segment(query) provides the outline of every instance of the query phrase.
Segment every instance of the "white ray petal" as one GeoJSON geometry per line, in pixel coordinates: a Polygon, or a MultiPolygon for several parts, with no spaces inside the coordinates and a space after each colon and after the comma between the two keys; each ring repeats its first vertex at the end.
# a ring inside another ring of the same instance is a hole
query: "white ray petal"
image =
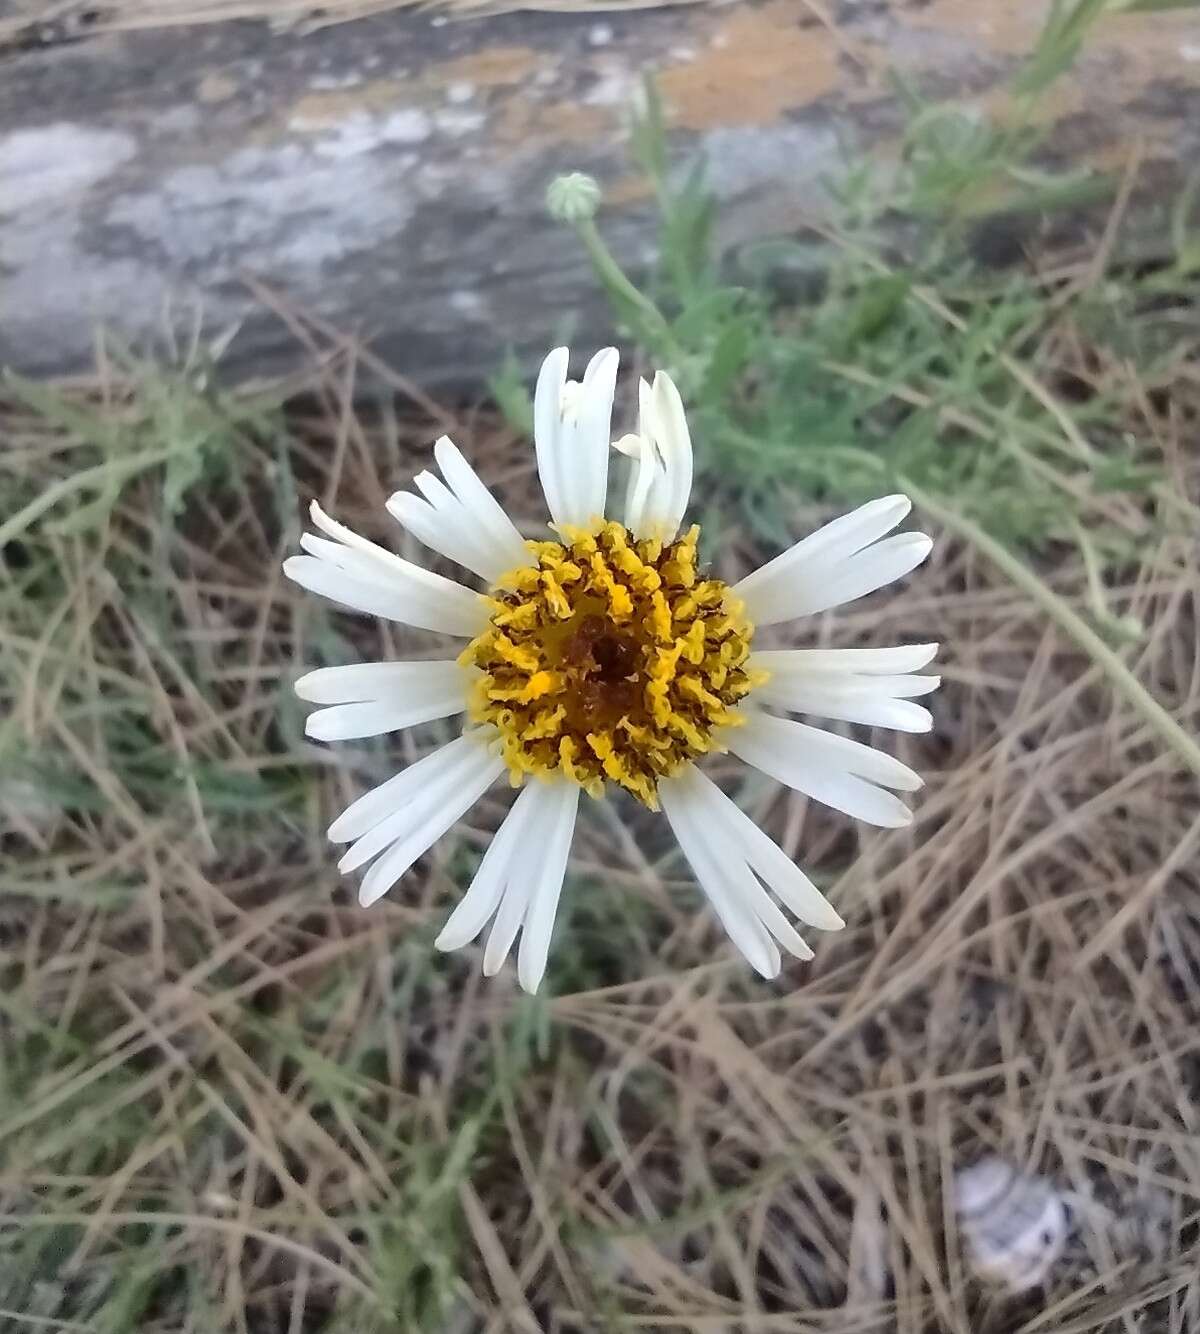
{"type": "Polygon", "coordinates": [[[499,777],[505,767],[499,757],[480,751],[475,766],[446,797],[440,809],[407,837],[389,848],[369,868],[360,886],[359,901],[362,906],[368,906],[376,901],[392,887],[420,856],[451,828],[499,777]]]}
{"type": "Polygon", "coordinates": [[[360,837],[409,800],[412,795],[426,785],[436,782],[441,773],[457,764],[461,755],[469,748],[482,746],[482,740],[476,732],[469,732],[430,752],[356,800],[333,822],[328,831],[328,838],[334,842],[350,842],[360,837]]]}
{"type": "Polygon", "coordinates": [[[442,436],[434,446],[435,459],[444,476],[440,478],[426,469],[415,476],[412,482],[420,496],[401,490],[388,499],[389,512],[424,544],[480,575],[491,584],[511,569],[530,563],[531,554],[511,521],[448,437],[442,436]]]}
{"type": "Polygon", "coordinates": [[[825,524],[744,578],[736,588],[739,597],[746,597],[756,589],[776,580],[789,577],[797,567],[811,562],[826,565],[836,562],[863,549],[889,532],[901,522],[911,510],[911,501],[904,495],[896,494],[871,501],[825,524]]]}
{"type": "Polygon", "coordinates": [[[538,872],[541,845],[540,834],[540,804],[546,789],[540,783],[532,783],[528,790],[535,795],[529,798],[530,809],[522,836],[513,853],[509,876],[485,944],[482,970],[485,976],[495,976],[507,958],[525,917],[538,872]]]}
{"type": "Polygon", "coordinates": [[[283,562],[283,573],[301,586],[349,609],[431,631],[463,637],[475,637],[487,623],[488,606],[481,596],[448,580],[445,592],[433,592],[419,585],[409,586],[385,573],[368,579],[339,568],[331,563],[312,556],[292,556],[283,562]]]}
{"type": "Polygon", "coordinates": [[[314,711],[306,720],[305,734],[313,739],[326,742],[365,738],[384,734],[465,712],[467,705],[465,693],[459,685],[444,684],[441,693],[396,700],[373,700],[342,704],[314,711]]]}
{"type": "Polygon", "coordinates": [[[488,611],[486,600],[463,586],[394,555],[327,517],[314,501],[310,511],[314,524],[330,537],[322,539],[306,533],[300,543],[309,555],[291,557],[283,563],[284,573],[301,586],[356,610],[443,633],[474,636],[486,622],[488,611]]]}
{"type": "Polygon", "coordinates": [[[407,560],[359,535],[349,528],[332,519],[322,511],[318,503],[314,501],[310,506],[310,515],[315,526],[349,550],[385,567],[389,571],[410,581],[434,591],[442,591],[448,584],[451,588],[462,587],[445,577],[407,560]]]}
{"type": "Polygon", "coordinates": [[[703,807],[689,787],[668,781],[659,783],[659,794],[663,809],[684,855],[729,937],[760,975],[768,979],[778,976],[782,962],[777,949],[765,928],[752,910],[729,889],[719,866],[705,839],[703,831],[703,807]]]}
{"type": "Polygon", "coordinates": [[[652,399],[655,424],[660,450],[666,465],[666,492],[662,519],[665,541],[675,537],[689,502],[694,470],[692,446],[683,403],[677,388],[669,375],[664,372],[657,372],[652,389],[652,399]]]}
{"type": "Polygon", "coordinates": [[[488,532],[490,552],[498,568],[493,580],[506,571],[531,563],[532,555],[514,524],[502,507],[449,438],[443,435],[435,444],[435,458],[444,476],[462,503],[488,532]]]}
{"type": "Polygon", "coordinates": [[[932,539],[922,533],[903,533],[885,539],[849,558],[828,572],[803,593],[797,588],[788,602],[788,618],[817,613],[855,600],[904,577],[924,561],[932,549],[932,539]]]}
{"type": "Polygon", "coordinates": [[[452,682],[460,692],[466,692],[472,675],[453,659],[355,663],[315,669],[298,678],[294,686],[295,694],[305,702],[327,705],[362,702],[435,693],[447,682],[452,682]]]}
{"type": "MultiPolygon", "coordinates": [[[[434,603],[446,593],[462,586],[381,550],[376,554],[347,547],[327,538],[305,533],[300,540],[302,550],[328,567],[359,581],[375,585],[391,593],[399,588],[418,605],[434,603]],[[392,557],[390,562],[383,558],[392,557]]],[[[432,516],[433,511],[418,497],[407,498],[432,516]]],[[[479,595],[466,590],[475,603],[479,605],[479,595]]]]}
{"type": "Polygon", "coordinates": [[[938,688],[942,679],[935,675],[874,673],[813,669],[802,660],[794,660],[787,653],[778,654],[751,654],[747,666],[748,670],[765,669],[770,673],[770,681],[760,689],[776,684],[782,691],[809,689],[849,697],[876,696],[897,699],[910,699],[929,694],[938,688]],[[767,665],[773,657],[776,666],[767,665]]]}
{"type": "Polygon", "coordinates": [[[587,367],[583,380],[575,447],[580,457],[580,483],[574,499],[574,518],[570,521],[581,526],[589,526],[595,521],[604,517],[607,494],[612,411],[619,357],[617,350],[610,347],[597,352],[587,367]]]}
{"type": "Polygon", "coordinates": [[[736,895],[754,914],[772,937],[795,957],[806,960],[813,958],[813,952],[781,911],[749,865],[737,826],[729,819],[726,807],[719,799],[723,795],[712,783],[694,785],[695,801],[701,812],[698,827],[720,869],[731,894],[736,895]]]}
{"type": "Polygon", "coordinates": [[[762,724],[762,734],[779,745],[799,748],[828,768],[840,767],[855,775],[898,791],[915,792],[924,786],[923,779],[913,770],[891,755],[860,742],[809,725],[761,714],[749,724],[751,730],[762,724]]]}
{"type": "Polygon", "coordinates": [[[540,849],[537,877],[525,915],[518,952],[518,980],[521,987],[530,994],[536,993],[545,972],[550,942],[573,837],[581,788],[575,783],[562,780],[548,784],[543,825],[534,831],[540,849]]]}
{"type": "Polygon", "coordinates": [[[936,655],[939,645],[933,643],[878,648],[761,650],[752,654],[747,666],[776,673],[809,671],[854,674],[892,674],[916,672],[928,664],[936,655]]]}
{"type": "MultiPolygon", "coordinates": [[[[495,577],[491,572],[496,566],[484,553],[478,540],[477,525],[472,524],[455,501],[437,507],[426,498],[399,490],[385,502],[389,514],[425,546],[490,581],[495,577]]],[[[419,479],[414,479],[415,484],[421,485],[419,479]]]]}
{"type": "Polygon", "coordinates": [[[653,441],[643,436],[627,436],[616,446],[630,457],[625,499],[624,524],[637,539],[652,536],[653,524],[646,518],[652,496],[665,485],[665,472],[653,441]]]}
{"type": "Polygon", "coordinates": [[[533,784],[523,789],[486,850],[469,888],[449,917],[434,943],[439,950],[450,951],[461,947],[476,938],[496,910],[508,883],[526,833],[527,818],[530,810],[529,793],[535,790],[533,784]]]}
{"type": "Polygon", "coordinates": [[[903,790],[915,790],[922,784],[918,776],[901,763],[870,748],[793,721],[746,710],[747,725],[729,732],[727,742],[731,751],[756,768],[812,798],[852,816],[883,827],[901,827],[911,822],[911,813],[896,797],[874,784],[881,783],[903,790]]]}
{"type": "Polygon", "coordinates": [[[344,874],[362,866],[390,846],[407,839],[419,830],[444,807],[470,775],[484,768],[486,754],[481,747],[468,747],[459,753],[454,764],[443,769],[435,778],[406,794],[405,800],[392,808],[386,816],[375,824],[348,847],[338,862],[338,870],[344,874]]]}
{"type": "Polygon", "coordinates": [[[639,419],[638,428],[640,465],[635,478],[631,479],[626,498],[626,524],[637,537],[658,537],[665,541],[674,540],[690,495],[693,473],[693,454],[685,411],[678,391],[669,375],[660,371],[650,386],[643,379],[639,383],[639,419]]]}
{"type": "Polygon", "coordinates": [[[856,554],[865,550],[902,521],[911,509],[911,502],[904,495],[894,495],[870,502],[822,527],[734,585],[733,594],[745,602],[748,616],[757,624],[763,625],[805,614],[807,601],[820,602],[823,586],[856,554]]]}
{"type": "Polygon", "coordinates": [[[807,676],[780,673],[756,689],[754,698],[757,705],[832,719],[917,733],[930,731],[933,719],[927,709],[912,703],[901,694],[919,695],[935,689],[940,678],[866,676],[843,678],[831,674],[807,676]],[[894,688],[888,688],[884,682],[896,682],[894,688]]]}
{"type": "Polygon", "coordinates": [[[698,790],[697,797],[703,803],[711,820],[729,827],[737,836],[749,865],[786,907],[803,922],[822,930],[840,930],[844,925],[842,918],[811,881],[783,850],[726,794],[693,765],[687,780],[698,790]]]}
{"type": "Polygon", "coordinates": [[[568,348],[560,347],[552,351],[544,360],[536,383],[534,403],[534,434],[538,473],[553,522],[566,522],[566,500],[560,468],[559,446],[563,392],[566,383],[569,354],[568,348]]]}

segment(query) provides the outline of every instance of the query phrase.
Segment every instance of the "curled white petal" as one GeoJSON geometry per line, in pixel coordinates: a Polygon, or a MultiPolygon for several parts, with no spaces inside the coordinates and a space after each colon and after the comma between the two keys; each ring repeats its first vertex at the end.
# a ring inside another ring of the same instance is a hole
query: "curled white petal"
{"type": "Polygon", "coordinates": [[[570,352],[565,346],[552,350],[543,361],[536,384],[534,400],[534,439],[539,476],[552,519],[556,522],[566,522],[566,498],[562,481],[559,442],[562,408],[570,352]]]}
{"type": "Polygon", "coordinates": [[[682,400],[670,376],[659,370],[650,386],[643,379],[639,385],[639,419],[636,445],[628,439],[621,442],[622,451],[636,458],[626,493],[625,523],[636,538],[657,537],[670,542],[676,535],[690,497],[694,469],[692,445],[682,400]]]}
{"type": "Polygon", "coordinates": [[[534,432],[538,470],[553,523],[587,528],[603,518],[607,492],[608,458],[613,400],[619,356],[615,348],[604,348],[593,356],[580,383],[567,380],[568,349],[558,347],[545,359],[538,377],[534,405],[534,432]]]}
{"type": "Polygon", "coordinates": [[[567,522],[582,527],[590,527],[603,518],[607,497],[609,444],[611,437],[611,420],[619,356],[616,349],[610,347],[597,352],[586,369],[576,410],[574,456],[564,460],[564,472],[573,468],[576,484],[571,488],[570,509],[567,522]]]}
{"type": "Polygon", "coordinates": [[[664,485],[665,469],[654,442],[646,437],[627,435],[613,447],[629,457],[625,497],[624,520],[626,528],[637,538],[649,537],[654,530],[652,522],[647,519],[647,510],[652,494],[664,485]]]}

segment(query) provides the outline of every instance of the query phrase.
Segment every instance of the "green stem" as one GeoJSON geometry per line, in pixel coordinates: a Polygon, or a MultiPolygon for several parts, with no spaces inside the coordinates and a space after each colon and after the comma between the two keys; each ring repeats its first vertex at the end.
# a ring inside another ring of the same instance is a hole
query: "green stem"
{"type": "Polygon", "coordinates": [[[603,240],[593,220],[585,219],[575,223],[576,230],[602,283],[641,314],[649,323],[655,335],[669,343],[674,343],[667,320],[652,300],[637,288],[623,271],[603,240]]]}
{"type": "Polygon", "coordinates": [[[1068,635],[1104,673],[1110,684],[1192,771],[1200,776],[1200,745],[1154,697],[1138,679],[1121,658],[1069,604],[1002,544],[973,522],[936,501],[902,476],[898,483],[918,505],[939,520],[944,527],[970,543],[994,564],[1068,635]]]}

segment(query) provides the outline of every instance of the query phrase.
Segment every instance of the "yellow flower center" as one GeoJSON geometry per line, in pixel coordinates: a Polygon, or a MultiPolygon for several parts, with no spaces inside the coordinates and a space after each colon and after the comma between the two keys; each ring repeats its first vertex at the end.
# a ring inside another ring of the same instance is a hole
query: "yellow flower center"
{"type": "Polygon", "coordinates": [[[495,726],[514,784],[526,774],[559,774],[598,796],[609,778],[655,809],[657,781],[717,745],[715,731],[743,721],[731,708],[766,677],[745,670],[753,628],[722,580],[701,578],[696,568],[697,525],[674,543],[634,539],[622,525],[609,521],[595,533],[564,528],[564,540],[530,543],[537,563],[502,578],[490,593],[494,609],[488,628],[467,647],[460,660],[481,670],[470,705],[474,720],[495,726]]]}

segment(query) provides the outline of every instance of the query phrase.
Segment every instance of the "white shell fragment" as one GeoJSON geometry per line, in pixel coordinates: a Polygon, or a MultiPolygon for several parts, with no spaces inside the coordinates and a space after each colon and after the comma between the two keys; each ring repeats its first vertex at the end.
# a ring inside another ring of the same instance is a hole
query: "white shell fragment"
{"type": "Polygon", "coordinates": [[[955,1202],[969,1260],[978,1276],[1001,1285],[1014,1295],[1039,1285],[1062,1253],[1068,1232],[1068,1210],[1063,1196],[1046,1178],[1026,1176],[1001,1158],[990,1155],[955,1176],[955,1202]]]}

